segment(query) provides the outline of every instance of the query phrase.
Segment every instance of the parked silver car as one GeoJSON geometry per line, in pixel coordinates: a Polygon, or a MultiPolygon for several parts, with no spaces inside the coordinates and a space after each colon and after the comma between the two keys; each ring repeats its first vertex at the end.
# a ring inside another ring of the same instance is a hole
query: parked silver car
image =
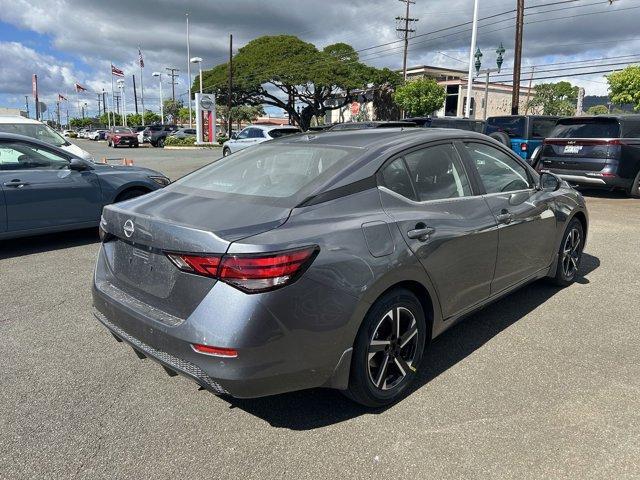
{"type": "Polygon", "coordinates": [[[119,340],[130,344],[141,358],[150,357],[161,363],[170,374],[183,373],[214,392],[239,397],[254,397],[313,387],[335,387],[362,404],[374,407],[394,402],[404,394],[422,367],[423,354],[430,341],[469,313],[539,278],[550,277],[557,285],[568,286],[576,279],[589,224],[583,197],[553,174],[538,174],[508,148],[483,135],[462,130],[413,129],[374,129],[289,136],[248,149],[213,163],[154,193],[105,208],[101,224],[104,239],[96,265],[93,292],[95,316],[119,340]]]}
{"type": "Polygon", "coordinates": [[[300,132],[300,128],[293,126],[275,126],[253,125],[245,128],[236,135],[232,135],[231,139],[223,143],[223,157],[246,148],[260,143],[287,135],[295,134],[300,132]]]}

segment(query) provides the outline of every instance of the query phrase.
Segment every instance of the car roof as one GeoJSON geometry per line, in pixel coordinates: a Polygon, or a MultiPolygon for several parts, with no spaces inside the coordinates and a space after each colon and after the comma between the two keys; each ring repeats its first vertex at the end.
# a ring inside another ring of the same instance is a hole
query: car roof
{"type": "Polygon", "coordinates": [[[587,120],[592,120],[601,119],[623,121],[627,120],[636,121],[640,121],[640,114],[617,114],[619,115],[612,114],[607,115],[600,115],[590,116],[586,115],[582,116],[563,117],[559,119],[563,121],[570,120],[580,120],[578,119],[587,120]]]}
{"type": "Polygon", "coordinates": [[[270,131],[276,129],[290,129],[298,131],[300,130],[299,127],[292,125],[267,125],[255,124],[251,124],[244,128],[249,128],[251,127],[260,129],[266,131],[270,131]]]}
{"type": "Polygon", "coordinates": [[[16,115],[0,115],[0,124],[43,124],[43,122],[40,122],[34,119],[24,117],[16,115]]]}

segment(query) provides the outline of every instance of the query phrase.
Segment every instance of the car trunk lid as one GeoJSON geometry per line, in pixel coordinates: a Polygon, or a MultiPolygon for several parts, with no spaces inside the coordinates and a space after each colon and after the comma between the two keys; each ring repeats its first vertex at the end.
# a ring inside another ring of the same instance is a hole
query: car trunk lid
{"type": "Polygon", "coordinates": [[[100,227],[107,233],[103,248],[107,271],[105,278],[95,280],[102,283],[106,293],[125,303],[152,306],[156,311],[155,317],[162,321],[163,316],[157,312],[167,313],[179,319],[186,318],[216,283],[215,279],[182,272],[166,257],[168,252],[192,253],[204,255],[223,255],[233,241],[270,230],[279,226],[287,220],[291,209],[257,204],[222,195],[215,199],[173,191],[163,190],[126,202],[105,207],[100,227]]]}

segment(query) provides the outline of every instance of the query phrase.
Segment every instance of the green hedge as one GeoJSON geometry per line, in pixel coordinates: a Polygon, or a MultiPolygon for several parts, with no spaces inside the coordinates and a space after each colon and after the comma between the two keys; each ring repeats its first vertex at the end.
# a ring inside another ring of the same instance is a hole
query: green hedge
{"type": "Polygon", "coordinates": [[[196,137],[179,138],[168,136],[165,140],[165,146],[194,146],[196,141],[196,137]]]}

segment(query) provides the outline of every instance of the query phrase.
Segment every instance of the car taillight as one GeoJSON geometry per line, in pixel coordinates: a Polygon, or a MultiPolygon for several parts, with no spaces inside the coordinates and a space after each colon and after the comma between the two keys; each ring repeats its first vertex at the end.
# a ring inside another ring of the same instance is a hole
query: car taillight
{"type": "Polygon", "coordinates": [[[526,152],[528,149],[528,144],[523,142],[523,143],[520,144],[520,147],[521,151],[526,152]]]}
{"type": "Polygon", "coordinates": [[[229,348],[225,348],[206,345],[200,344],[191,344],[192,349],[198,353],[214,356],[228,358],[237,358],[238,354],[237,350],[229,348]]]}
{"type": "Polygon", "coordinates": [[[219,279],[247,293],[257,293],[272,290],[289,284],[296,280],[306,269],[314,259],[319,250],[317,246],[311,246],[300,249],[262,254],[242,254],[202,256],[185,254],[167,253],[168,258],[181,270],[187,272],[219,279]]]}

